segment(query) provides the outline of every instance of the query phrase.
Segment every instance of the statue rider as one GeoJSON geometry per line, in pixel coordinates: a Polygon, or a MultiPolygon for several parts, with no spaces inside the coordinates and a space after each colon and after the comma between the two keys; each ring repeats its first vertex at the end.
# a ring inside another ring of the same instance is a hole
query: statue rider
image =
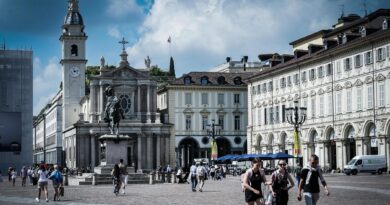
{"type": "Polygon", "coordinates": [[[108,86],[105,91],[106,97],[106,105],[104,115],[104,121],[108,123],[109,123],[109,127],[112,135],[114,131],[114,126],[118,127],[117,128],[116,133],[117,135],[119,131],[119,124],[120,118],[124,119],[123,112],[121,108],[119,103],[119,99],[115,96],[113,88],[110,86],[108,86]]]}

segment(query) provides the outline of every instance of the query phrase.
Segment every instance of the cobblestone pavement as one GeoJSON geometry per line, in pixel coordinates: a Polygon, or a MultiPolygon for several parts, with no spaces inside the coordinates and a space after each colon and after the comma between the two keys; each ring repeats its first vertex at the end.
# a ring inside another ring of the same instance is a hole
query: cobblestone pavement
{"type": "MultiPolygon", "coordinates": [[[[69,186],[65,187],[65,196],[61,201],[56,203],[52,201],[53,193],[53,188],[49,184],[49,203],[42,201],[41,204],[163,204],[181,204],[185,205],[200,204],[216,204],[233,205],[244,204],[244,195],[241,189],[239,177],[234,177],[230,176],[222,181],[206,181],[203,192],[192,192],[189,184],[166,184],[144,185],[128,185],[126,188],[126,194],[115,197],[112,191],[112,186],[69,186]]],[[[374,205],[390,205],[390,175],[369,175],[347,176],[342,175],[330,176],[325,176],[330,188],[331,196],[325,197],[323,189],[319,204],[330,205],[346,204],[361,205],[365,204],[374,205]]],[[[29,186],[20,188],[20,181],[17,182],[17,186],[13,187],[7,181],[0,184],[0,205],[30,204],[39,204],[33,200],[37,193],[37,189],[29,186]]],[[[296,200],[297,191],[295,188],[290,190],[290,197],[289,204],[305,204],[296,200]]]]}

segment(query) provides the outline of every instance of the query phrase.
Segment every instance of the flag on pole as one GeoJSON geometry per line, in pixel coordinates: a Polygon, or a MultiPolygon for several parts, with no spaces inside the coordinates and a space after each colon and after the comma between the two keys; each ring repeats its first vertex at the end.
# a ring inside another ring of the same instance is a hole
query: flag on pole
{"type": "Polygon", "coordinates": [[[169,43],[171,43],[171,37],[170,35],[167,41],[169,43]]]}
{"type": "Polygon", "coordinates": [[[216,160],[218,157],[218,152],[216,140],[215,139],[211,141],[211,160],[216,160]]]}

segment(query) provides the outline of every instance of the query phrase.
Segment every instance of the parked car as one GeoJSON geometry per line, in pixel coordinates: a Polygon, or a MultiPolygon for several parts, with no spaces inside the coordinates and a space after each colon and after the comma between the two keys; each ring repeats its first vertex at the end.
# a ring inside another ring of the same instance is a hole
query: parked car
{"type": "Polygon", "coordinates": [[[366,172],[367,173],[371,173],[375,174],[376,173],[381,174],[387,170],[387,166],[386,159],[384,155],[362,155],[360,156],[356,156],[348,162],[348,164],[344,166],[344,170],[343,170],[345,174],[350,175],[350,174],[355,175],[358,173],[362,173],[366,172]]]}

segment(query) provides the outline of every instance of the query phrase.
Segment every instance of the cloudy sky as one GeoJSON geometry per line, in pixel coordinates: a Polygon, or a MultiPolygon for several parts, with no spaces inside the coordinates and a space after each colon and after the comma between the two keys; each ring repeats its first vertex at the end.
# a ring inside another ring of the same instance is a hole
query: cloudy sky
{"type": "MultiPolygon", "coordinates": [[[[291,53],[291,48],[288,43],[299,38],[321,29],[330,29],[340,16],[343,4],[345,14],[355,13],[364,16],[364,0],[277,0],[273,1],[265,0],[80,0],[80,10],[86,26],[85,31],[89,37],[87,43],[87,53],[88,65],[98,65],[100,57],[104,56],[109,65],[118,65],[121,46],[117,43],[123,36],[130,42],[127,46],[130,64],[137,68],[144,67],[144,59],[149,55],[153,64],[166,69],[169,63],[169,45],[166,40],[171,36],[171,49],[175,62],[177,76],[192,71],[205,71],[224,62],[227,56],[231,56],[234,60],[238,60],[244,55],[249,55],[249,61],[256,61],[259,53],[277,52],[282,53],[291,53]]],[[[67,0],[0,0],[0,41],[5,41],[8,48],[13,49],[32,48],[34,53],[34,115],[38,112],[58,90],[61,77],[61,68],[59,62],[61,54],[61,46],[59,40],[60,33],[67,7],[67,0]]],[[[381,8],[390,8],[390,1],[384,0],[366,0],[367,10],[371,12],[381,8]]]]}

